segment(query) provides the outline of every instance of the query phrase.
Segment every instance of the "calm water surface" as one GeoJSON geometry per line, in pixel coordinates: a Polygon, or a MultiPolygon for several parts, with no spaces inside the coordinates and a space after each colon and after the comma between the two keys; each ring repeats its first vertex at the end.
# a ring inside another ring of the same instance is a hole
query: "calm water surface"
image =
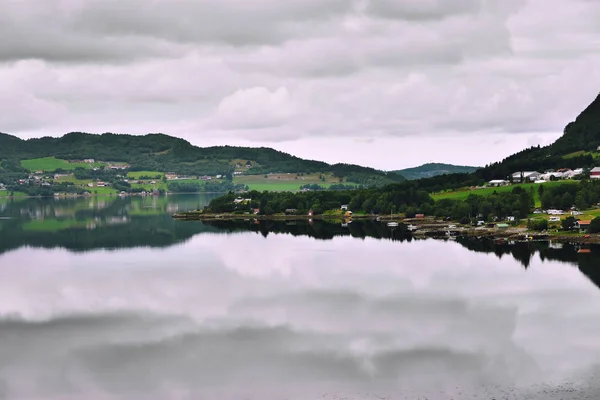
{"type": "Polygon", "coordinates": [[[176,222],[169,217],[175,211],[202,207],[211,197],[189,196],[126,198],[0,200],[0,399],[467,399],[564,399],[599,398],[600,322],[600,291],[598,287],[599,249],[591,247],[589,254],[578,254],[576,248],[538,243],[505,245],[469,240],[415,240],[377,224],[281,224],[176,222]]]}

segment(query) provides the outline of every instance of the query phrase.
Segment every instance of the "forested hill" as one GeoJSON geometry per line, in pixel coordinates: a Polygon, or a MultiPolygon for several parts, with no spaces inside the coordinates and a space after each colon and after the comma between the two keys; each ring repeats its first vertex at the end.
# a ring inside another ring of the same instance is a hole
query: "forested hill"
{"type": "Polygon", "coordinates": [[[249,165],[246,174],[287,173],[331,172],[342,178],[355,175],[381,177],[388,181],[404,181],[402,176],[362,166],[346,164],[337,164],[331,165],[320,161],[306,160],[269,148],[258,148],[223,146],[209,147],[197,147],[182,139],[162,134],[150,134],[142,136],[106,133],[101,135],[76,132],[72,132],[58,138],[45,137],[25,140],[6,134],[0,134],[0,159],[5,170],[18,170],[21,160],[50,157],[67,160],[95,159],[110,162],[123,162],[129,164],[132,170],[141,170],[171,172],[193,175],[206,175],[227,174],[233,172],[237,164],[249,165]]]}
{"type": "Polygon", "coordinates": [[[552,153],[562,155],[580,151],[596,151],[600,145],[600,93],[596,98],[574,121],[569,123],[565,128],[563,136],[558,139],[551,147],[552,153]]]}
{"type": "Polygon", "coordinates": [[[517,171],[554,169],[563,168],[591,167],[600,165],[600,153],[597,149],[600,145],[600,94],[594,101],[581,112],[574,121],[567,124],[561,137],[552,144],[544,147],[539,146],[526,149],[511,156],[501,161],[487,166],[476,172],[477,177],[487,180],[492,179],[503,179],[509,174],[517,171]]]}
{"type": "Polygon", "coordinates": [[[439,175],[459,173],[471,173],[476,171],[479,167],[467,166],[462,166],[439,163],[427,163],[420,166],[395,171],[391,171],[401,175],[410,180],[433,177],[439,175]]]}

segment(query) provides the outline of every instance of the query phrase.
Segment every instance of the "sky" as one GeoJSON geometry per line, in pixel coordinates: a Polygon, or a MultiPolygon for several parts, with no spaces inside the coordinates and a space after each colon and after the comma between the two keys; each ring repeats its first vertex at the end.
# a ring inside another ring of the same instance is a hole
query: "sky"
{"type": "Polygon", "coordinates": [[[181,137],[198,146],[224,145],[269,146],[304,158],[361,164],[388,170],[415,166],[429,161],[482,166],[530,146],[549,144],[560,136],[565,126],[596,97],[600,89],[600,0],[111,0],[0,0],[0,131],[22,137],[59,136],[71,131],[141,134],[158,132],[181,137]]]}

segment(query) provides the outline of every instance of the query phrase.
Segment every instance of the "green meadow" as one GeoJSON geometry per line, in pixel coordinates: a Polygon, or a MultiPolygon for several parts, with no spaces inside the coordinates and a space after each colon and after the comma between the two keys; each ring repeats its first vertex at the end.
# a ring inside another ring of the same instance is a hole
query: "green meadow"
{"type": "MultiPolygon", "coordinates": [[[[507,186],[479,188],[475,189],[467,188],[463,188],[453,191],[440,192],[431,194],[432,198],[435,200],[449,199],[454,200],[465,200],[470,195],[488,196],[493,194],[495,192],[510,192],[516,187],[520,187],[526,190],[534,189],[534,197],[536,202],[536,206],[539,206],[541,202],[539,196],[538,189],[541,184],[529,183],[524,184],[516,184],[507,186]]],[[[543,183],[544,187],[551,187],[566,184],[578,184],[580,181],[568,180],[563,180],[561,181],[552,181],[543,183]]]]}
{"type": "Polygon", "coordinates": [[[69,161],[55,158],[56,157],[46,157],[44,158],[40,158],[25,160],[21,160],[21,166],[31,172],[34,172],[40,170],[47,172],[54,171],[58,169],[69,170],[73,170],[76,168],[82,168],[89,169],[95,166],[99,166],[103,164],[97,163],[92,164],[84,163],[70,163],[69,161]]]}
{"type": "Polygon", "coordinates": [[[336,183],[340,182],[337,180],[330,174],[309,174],[298,177],[294,174],[271,174],[267,175],[248,175],[236,176],[232,179],[234,184],[243,184],[248,186],[250,190],[265,191],[300,191],[300,186],[308,184],[317,184],[323,187],[328,188],[332,183],[336,183]],[[326,181],[322,181],[319,177],[319,175],[323,175],[326,181]]]}
{"type": "Polygon", "coordinates": [[[152,171],[132,171],[134,172],[129,172],[127,173],[127,177],[131,179],[140,179],[141,176],[148,176],[153,178],[151,179],[155,179],[156,175],[161,177],[157,179],[162,179],[162,178],[165,174],[164,172],[152,171]]]}

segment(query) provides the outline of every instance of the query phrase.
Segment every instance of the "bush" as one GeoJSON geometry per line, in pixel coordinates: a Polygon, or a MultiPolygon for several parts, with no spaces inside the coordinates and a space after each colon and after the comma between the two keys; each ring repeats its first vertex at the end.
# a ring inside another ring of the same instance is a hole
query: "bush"
{"type": "Polygon", "coordinates": [[[532,230],[540,231],[547,230],[548,228],[548,220],[544,219],[532,219],[528,221],[528,228],[532,230]]]}

